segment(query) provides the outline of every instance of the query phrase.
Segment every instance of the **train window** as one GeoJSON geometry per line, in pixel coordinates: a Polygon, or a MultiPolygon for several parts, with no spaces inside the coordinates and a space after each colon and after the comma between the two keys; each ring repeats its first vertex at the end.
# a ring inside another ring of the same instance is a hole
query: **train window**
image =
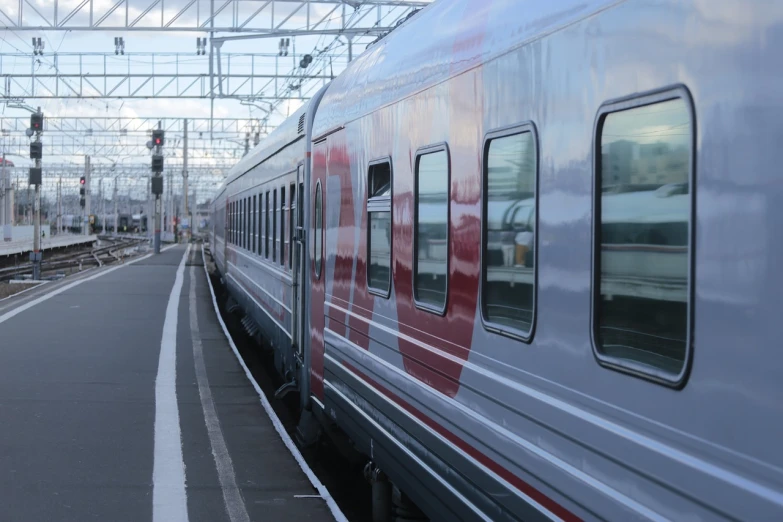
{"type": "Polygon", "coordinates": [[[277,262],[277,217],[278,213],[277,208],[277,189],[273,189],[272,212],[272,258],[273,262],[277,262]]]}
{"type": "Polygon", "coordinates": [[[288,248],[286,241],[285,234],[285,187],[281,187],[280,190],[280,264],[285,266],[285,253],[288,248]]]}
{"type": "Polygon", "coordinates": [[[252,205],[252,213],[251,217],[252,223],[252,245],[251,249],[254,254],[257,253],[256,247],[257,245],[257,209],[257,200],[255,194],[252,197],[253,204],[252,205]]]}
{"type": "Polygon", "coordinates": [[[391,285],[391,250],[392,244],[391,211],[392,190],[391,181],[391,164],[387,159],[370,165],[368,175],[368,195],[367,210],[368,214],[367,235],[367,285],[370,292],[381,296],[388,297],[391,285]]]}
{"type": "Polygon", "coordinates": [[[270,193],[268,190],[265,195],[265,223],[264,221],[265,229],[265,257],[269,259],[270,251],[269,245],[270,239],[270,229],[269,231],[270,223],[270,217],[269,213],[270,205],[270,193]]]}
{"type": "Polygon", "coordinates": [[[314,208],[314,227],[315,231],[314,236],[314,267],[316,279],[320,279],[322,259],[322,240],[323,226],[322,203],[322,191],[320,181],[318,181],[316,185],[314,208]]]}
{"type": "Polygon", "coordinates": [[[249,201],[247,197],[243,201],[243,248],[247,249],[249,241],[249,201]]]}
{"type": "Polygon", "coordinates": [[[593,336],[597,356],[602,364],[676,386],[683,384],[690,353],[693,188],[692,181],[693,133],[691,108],[687,91],[680,89],[603,107],[597,126],[595,223],[593,336]]]}
{"type": "Polygon", "coordinates": [[[288,236],[288,266],[290,270],[292,267],[294,240],[294,235],[295,227],[294,218],[296,205],[295,192],[295,184],[291,182],[289,189],[289,201],[288,224],[289,233],[288,236]]]}
{"type": "Polygon", "coordinates": [[[449,230],[449,187],[450,169],[448,152],[445,146],[431,147],[417,153],[416,161],[415,190],[414,276],[413,287],[414,300],[418,306],[442,314],[446,308],[448,281],[449,230]]]}
{"type": "Polygon", "coordinates": [[[536,287],[536,231],[537,155],[536,139],[533,126],[527,125],[490,134],[484,144],[483,270],[482,291],[482,311],[484,323],[488,330],[522,339],[528,339],[533,329],[536,287]]]}

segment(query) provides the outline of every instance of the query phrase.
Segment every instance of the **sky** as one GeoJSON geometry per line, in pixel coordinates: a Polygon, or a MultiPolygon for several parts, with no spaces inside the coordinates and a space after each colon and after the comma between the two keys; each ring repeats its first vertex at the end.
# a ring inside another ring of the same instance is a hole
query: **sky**
{"type": "MultiPolygon", "coordinates": [[[[128,71],[141,74],[152,70],[151,56],[133,53],[169,53],[156,58],[155,70],[157,74],[172,73],[177,67],[181,74],[203,74],[209,71],[208,56],[196,55],[196,37],[209,37],[209,32],[189,31],[151,32],[125,30],[113,31],[47,31],[14,29],[9,23],[18,21],[19,0],[0,0],[0,30],[0,75],[34,71],[38,74],[67,74],[78,72],[78,58],[68,53],[108,53],[106,69],[109,73],[122,74],[128,71]],[[45,45],[43,56],[32,56],[32,37],[40,37],[45,45]],[[115,56],[114,37],[123,37],[126,56],[115,56]],[[177,59],[173,53],[182,53],[177,59]]],[[[136,117],[210,117],[210,99],[159,98],[138,100],[126,99],[29,99],[25,102],[32,107],[40,106],[46,116],[136,117]]],[[[224,73],[228,68],[227,54],[232,54],[231,69],[233,74],[251,75],[251,59],[237,55],[250,53],[270,55],[256,58],[252,70],[256,77],[244,83],[242,79],[224,83],[224,91],[235,91],[242,95],[259,92],[264,81],[259,75],[274,73],[279,37],[225,42],[222,47],[224,73]]],[[[346,65],[347,43],[332,36],[299,36],[292,39],[288,58],[279,58],[278,72],[287,74],[298,68],[293,54],[312,53],[316,58],[307,73],[339,73],[346,65]],[[328,47],[327,55],[343,55],[318,60],[319,53],[328,47]]],[[[272,22],[270,5],[252,17],[265,2],[258,0],[238,0],[230,3],[214,21],[217,26],[231,26],[232,18],[243,21],[250,19],[247,27],[268,27],[272,22]]],[[[234,99],[215,99],[213,117],[261,120],[267,115],[268,104],[263,103],[243,104],[234,99]]],[[[307,8],[296,10],[300,3],[277,1],[275,5],[275,23],[282,29],[303,29],[307,23],[307,8]]],[[[55,0],[28,0],[30,5],[24,4],[25,25],[46,25],[47,21],[34,12],[32,7],[51,21],[54,15],[55,0]]],[[[209,0],[197,0],[171,27],[196,27],[196,16],[202,22],[209,11],[209,0]]],[[[321,27],[338,28],[340,8],[330,14],[334,5],[314,3],[310,11],[310,23],[327,16],[321,27]]],[[[289,100],[278,105],[268,119],[270,130],[301,105],[300,100],[289,100]]],[[[84,72],[102,76],[104,56],[92,56],[83,59],[84,72]]],[[[128,0],[129,20],[138,17],[155,0],[128,0]]],[[[169,20],[191,0],[165,0],[164,20],[169,20]]],[[[82,0],[58,0],[57,8],[60,22],[80,4],[82,0]]],[[[93,0],[93,19],[98,20],[115,4],[115,0],[93,0]]],[[[103,21],[104,26],[124,25],[125,7],[124,3],[103,21]]],[[[160,24],[161,4],[157,5],[139,21],[138,26],[160,24]]],[[[89,3],[67,22],[68,26],[89,24],[89,3]]],[[[0,104],[0,116],[29,117],[29,111],[0,104]]],[[[384,8],[381,13],[383,22],[396,20],[404,10],[384,8]]],[[[365,37],[353,45],[354,56],[358,56],[373,38],[365,37]]],[[[324,80],[312,81],[303,88],[303,96],[316,91],[324,80]]],[[[45,158],[60,163],[83,163],[83,158],[45,158]]],[[[204,86],[197,84],[187,92],[198,94],[209,87],[207,81],[204,86]]],[[[379,12],[374,6],[364,20],[374,20],[379,12]]],[[[19,165],[29,164],[29,159],[15,157],[10,159],[19,165]]],[[[27,90],[33,79],[26,78],[18,80],[27,90]]],[[[127,162],[148,162],[149,158],[126,158],[127,162]]],[[[264,88],[264,94],[273,94],[274,87],[264,88]]],[[[109,158],[95,158],[95,162],[108,162],[109,158]]],[[[214,36],[234,36],[234,33],[219,33],[214,36]]],[[[156,80],[158,90],[166,80],[156,80]]],[[[128,84],[122,84],[115,92],[121,92],[128,84]]],[[[79,79],[69,79],[75,86],[79,79]]],[[[176,88],[172,83],[166,93],[176,88]]],[[[92,79],[97,84],[103,80],[92,79]]],[[[215,5],[224,5],[220,0],[215,5]]]]}

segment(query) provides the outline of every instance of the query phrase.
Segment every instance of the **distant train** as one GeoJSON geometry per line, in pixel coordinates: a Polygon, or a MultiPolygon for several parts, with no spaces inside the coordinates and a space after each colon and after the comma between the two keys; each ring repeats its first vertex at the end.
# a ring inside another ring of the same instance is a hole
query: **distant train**
{"type": "MultiPolygon", "coordinates": [[[[147,222],[146,215],[140,214],[128,214],[122,213],[117,215],[117,228],[120,233],[135,233],[146,232],[147,228],[147,222]]],[[[90,227],[92,233],[102,233],[104,230],[103,224],[105,218],[105,229],[106,233],[110,233],[114,232],[115,222],[115,216],[112,214],[108,214],[104,217],[100,215],[94,215],[90,227]]],[[[63,232],[78,233],[82,231],[84,217],[79,215],[62,215],[62,222],[63,232]]],[[[56,223],[52,223],[51,225],[53,232],[56,227],[56,223]]]]}
{"type": "Polygon", "coordinates": [[[783,134],[783,67],[783,3],[676,0],[572,0],[529,2],[510,0],[438,0],[372,46],[233,168],[211,206],[211,255],[232,296],[274,351],[276,368],[301,403],[299,442],[308,444],[337,427],[369,462],[376,481],[387,477],[433,520],[783,520],[783,354],[780,339],[783,190],[779,153],[783,134]]]}

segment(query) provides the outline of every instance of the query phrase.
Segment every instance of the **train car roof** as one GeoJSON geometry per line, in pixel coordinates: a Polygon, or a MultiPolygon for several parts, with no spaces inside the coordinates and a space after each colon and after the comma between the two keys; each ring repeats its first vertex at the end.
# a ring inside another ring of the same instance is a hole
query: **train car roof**
{"type": "Polygon", "coordinates": [[[218,193],[219,194],[232,182],[288,145],[304,136],[307,123],[306,114],[313,101],[308,101],[292,115],[286,119],[256,146],[252,149],[230,169],[225,180],[218,193]]]}
{"type": "Polygon", "coordinates": [[[527,0],[452,0],[435,2],[425,8],[381,40],[371,46],[331,83],[317,112],[312,134],[315,139],[379,108],[409,96],[468,70],[488,60],[611,6],[627,0],[553,0],[549,1],[527,0]]]}

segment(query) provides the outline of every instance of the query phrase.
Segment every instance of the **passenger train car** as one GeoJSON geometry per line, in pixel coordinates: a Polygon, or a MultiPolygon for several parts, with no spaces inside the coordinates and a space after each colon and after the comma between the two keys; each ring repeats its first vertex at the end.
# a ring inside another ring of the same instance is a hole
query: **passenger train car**
{"type": "Polygon", "coordinates": [[[767,1],[637,0],[438,0],[374,45],[236,166],[212,206],[212,252],[232,296],[274,349],[278,369],[301,399],[303,423],[336,424],[361,452],[433,520],[718,520],[778,520],[783,518],[783,352],[776,328],[781,310],[783,245],[778,228],[783,221],[783,178],[780,174],[783,109],[783,3],[767,1]]]}

